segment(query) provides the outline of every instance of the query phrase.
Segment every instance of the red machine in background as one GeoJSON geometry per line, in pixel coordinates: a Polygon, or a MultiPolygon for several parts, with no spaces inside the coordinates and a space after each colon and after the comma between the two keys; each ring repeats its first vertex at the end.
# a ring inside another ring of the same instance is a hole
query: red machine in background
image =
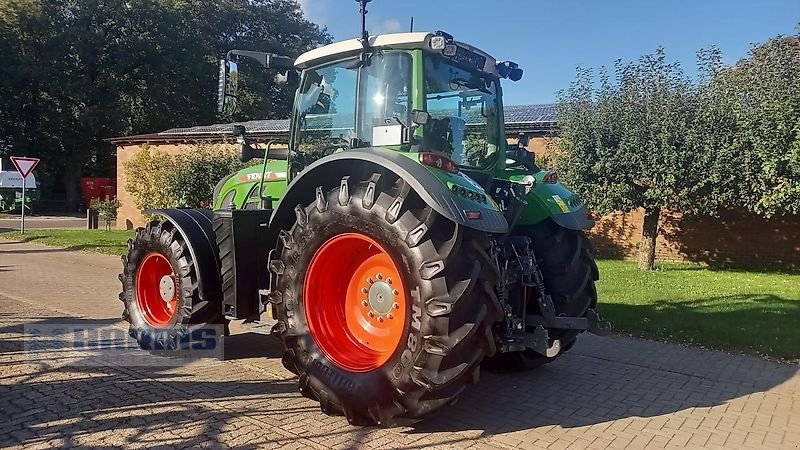
{"type": "Polygon", "coordinates": [[[92,199],[98,198],[104,200],[112,199],[116,198],[116,179],[104,177],[84,177],[80,179],[81,189],[84,201],[84,205],[90,205],[92,199]]]}

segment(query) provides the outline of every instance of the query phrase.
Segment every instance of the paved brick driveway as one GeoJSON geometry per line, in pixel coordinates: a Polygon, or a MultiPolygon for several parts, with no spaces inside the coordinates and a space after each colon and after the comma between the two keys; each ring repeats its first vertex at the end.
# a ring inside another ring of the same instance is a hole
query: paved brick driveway
{"type": "Polygon", "coordinates": [[[118,259],[0,241],[0,447],[48,448],[58,446],[126,447],[162,447],[387,448],[633,448],[654,447],[799,448],[800,439],[800,367],[761,360],[620,337],[583,337],[574,350],[553,364],[535,372],[520,374],[483,374],[481,383],[467,392],[461,402],[432,419],[414,427],[387,429],[350,427],[343,418],[321,415],[316,404],[297,394],[295,378],[279,364],[280,345],[257,329],[236,328],[226,342],[226,362],[198,362],[182,367],[124,367],[114,363],[86,364],[94,356],[84,352],[50,352],[35,362],[23,349],[23,325],[81,321],[108,325],[117,321],[119,306],[115,299],[118,259]]]}

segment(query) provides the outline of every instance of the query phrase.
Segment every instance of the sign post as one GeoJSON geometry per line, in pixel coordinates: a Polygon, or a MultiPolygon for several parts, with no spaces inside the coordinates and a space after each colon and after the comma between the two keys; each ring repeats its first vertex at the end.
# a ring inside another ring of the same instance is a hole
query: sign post
{"type": "Polygon", "coordinates": [[[21,219],[21,225],[20,230],[23,235],[25,231],[25,219],[26,197],[26,178],[34,169],[40,161],[40,159],[36,158],[19,157],[11,156],[11,160],[15,167],[22,177],[21,219]]]}

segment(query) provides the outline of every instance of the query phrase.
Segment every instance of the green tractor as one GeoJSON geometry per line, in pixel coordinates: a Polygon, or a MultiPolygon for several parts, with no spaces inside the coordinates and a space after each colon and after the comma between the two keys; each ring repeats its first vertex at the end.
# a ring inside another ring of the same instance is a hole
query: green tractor
{"type": "Polygon", "coordinates": [[[258,320],[265,315],[275,320],[271,333],[285,344],[284,366],[299,377],[299,392],[319,402],[323,413],[344,415],[350,423],[385,426],[416,421],[455,401],[469,383],[477,383],[482,363],[506,370],[530,369],[552,361],[571,348],[580,332],[604,332],[596,312],[598,272],[584,230],[594,225],[579,197],[559,183],[554,172],[540,170],[528,150],[506,144],[500,80],[519,81],[523,71],[511,62],[499,62],[485,52],[455,40],[450,34],[417,32],[369,36],[362,26],[368,0],[361,0],[362,37],[321,47],[293,59],[265,53],[232,50],[221,63],[220,108],[231,108],[236,101],[237,58],[253,58],[297,85],[289,141],[256,148],[241,125],[234,128],[243,162],[259,157],[263,162],[224,178],[214,190],[214,210],[176,209],[147,211],[162,218],[138,230],[123,261],[123,315],[142,348],[182,349],[198,329],[226,329],[230,320],[258,320]]]}

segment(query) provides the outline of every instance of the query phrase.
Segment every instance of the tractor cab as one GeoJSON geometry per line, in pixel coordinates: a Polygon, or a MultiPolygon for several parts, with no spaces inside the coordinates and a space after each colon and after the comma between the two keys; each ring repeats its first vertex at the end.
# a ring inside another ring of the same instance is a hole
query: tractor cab
{"type": "MultiPolygon", "coordinates": [[[[449,34],[440,32],[397,33],[343,41],[303,53],[292,65],[300,74],[285,79],[299,79],[291,125],[289,176],[290,180],[304,168],[323,157],[351,149],[381,147],[400,152],[425,164],[473,173],[480,179],[480,174],[504,167],[505,141],[500,82],[504,77],[518,82],[523,71],[513,62],[499,62],[481,50],[457,41],[449,34]]],[[[252,52],[233,51],[221,65],[220,110],[235,106],[238,75],[235,57],[252,57],[252,52]]],[[[290,72],[284,59],[278,69],[290,72]]],[[[255,156],[259,152],[243,152],[255,156]]]]}

